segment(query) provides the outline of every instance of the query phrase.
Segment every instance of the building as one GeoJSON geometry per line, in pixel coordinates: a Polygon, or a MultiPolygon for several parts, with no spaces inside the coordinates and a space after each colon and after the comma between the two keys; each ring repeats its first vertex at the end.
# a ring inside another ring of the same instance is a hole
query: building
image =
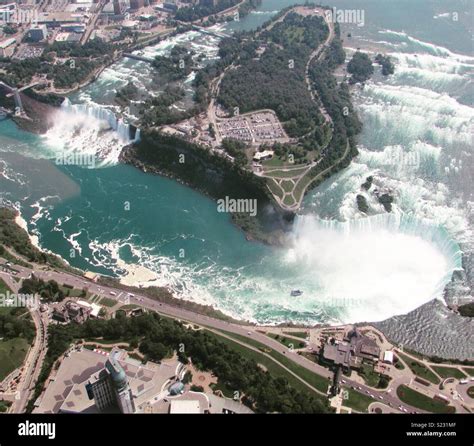
{"type": "Polygon", "coordinates": [[[97,282],[100,276],[100,275],[94,272],[90,271],[86,271],[84,274],[84,276],[85,278],[90,280],[94,282],[97,282]]]}
{"type": "Polygon", "coordinates": [[[394,355],[392,351],[385,351],[384,353],[383,362],[389,364],[393,364],[394,362],[394,355]]]}
{"type": "Polygon", "coordinates": [[[33,42],[40,42],[46,39],[48,35],[47,27],[44,25],[33,25],[28,31],[27,36],[28,40],[32,41],[33,42]]]}
{"type": "Polygon", "coordinates": [[[79,33],[82,34],[84,33],[86,29],[86,25],[83,23],[75,22],[77,23],[69,23],[63,24],[60,26],[61,32],[79,33]]]}
{"type": "Polygon", "coordinates": [[[119,351],[112,351],[108,360],[106,361],[104,369],[92,377],[86,386],[87,394],[93,398],[97,409],[101,412],[106,412],[113,408],[118,408],[121,413],[135,413],[135,406],[132,393],[126,373],[118,360],[119,351]]]}
{"type": "Polygon", "coordinates": [[[200,404],[199,400],[173,400],[170,405],[169,414],[198,414],[202,413],[200,404]]]}
{"type": "Polygon", "coordinates": [[[92,308],[88,306],[82,305],[71,300],[69,300],[56,306],[53,310],[53,318],[58,321],[65,323],[75,322],[81,324],[85,322],[90,316],[92,311],[92,308]]]}
{"type": "Polygon", "coordinates": [[[263,150],[265,151],[255,153],[253,159],[255,161],[259,161],[268,160],[272,158],[274,154],[274,151],[270,150],[263,150]]]}
{"type": "Polygon", "coordinates": [[[133,10],[137,10],[144,7],[148,2],[145,1],[147,0],[130,0],[130,9],[133,10]]]}
{"type": "Polygon", "coordinates": [[[178,6],[174,3],[170,1],[168,1],[163,3],[163,10],[166,12],[175,12],[178,10],[178,6]]]}
{"type": "Polygon", "coordinates": [[[120,16],[124,15],[127,8],[127,6],[125,2],[117,0],[114,0],[113,3],[113,12],[115,16],[120,16]]]}
{"type": "Polygon", "coordinates": [[[85,14],[79,13],[74,13],[63,11],[61,12],[56,12],[46,13],[46,12],[39,14],[38,20],[38,24],[43,24],[50,28],[56,28],[62,25],[81,23],[84,22],[86,17],[85,14]]]}
{"type": "Polygon", "coordinates": [[[83,348],[76,348],[65,356],[55,374],[54,379],[47,384],[45,392],[35,403],[34,413],[111,413],[128,412],[145,413],[155,404],[157,395],[166,395],[165,389],[172,383],[176,381],[176,377],[181,374],[183,366],[176,358],[164,360],[159,364],[148,362],[144,364],[140,361],[130,357],[126,351],[116,348],[109,352],[93,351],[83,348]]]}
{"type": "Polygon", "coordinates": [[[14,54],[16,46],[16,39],[14,38],[10,38],[0,42],[0,57],[10,57],[14,54]]]}
{"type": "Polygon", "coordinates": [[[328,342],[324,345],[322,354],[324,360],[337,366],[341,366],[344,370],[357,369],[361,367],[363,360],[375,361],[379,359],[380,353],[380,349],[374,340],[364,335],[354,326],[347,334],[342,342],[328,342]]]}

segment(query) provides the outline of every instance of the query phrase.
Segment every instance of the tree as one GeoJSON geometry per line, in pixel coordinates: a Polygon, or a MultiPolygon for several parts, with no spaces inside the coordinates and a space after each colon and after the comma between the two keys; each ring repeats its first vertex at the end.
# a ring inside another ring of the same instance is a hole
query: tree
{"type": "Polygon", "coordinates": [[[367,54],[357,51],[349,62],[347,66],[347,70],[351,75],[350,83],[364,82],[369,79],[372,75],[374,71],[371,61],[367,54]]]}

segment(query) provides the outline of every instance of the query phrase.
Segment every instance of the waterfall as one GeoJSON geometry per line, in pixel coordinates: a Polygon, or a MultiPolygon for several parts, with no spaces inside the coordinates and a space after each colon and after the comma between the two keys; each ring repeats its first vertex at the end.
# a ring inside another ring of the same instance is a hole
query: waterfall
{"type": "Polygon", "coordinates": [[[62,105],[62,109],[66,111],[91,117],[100,121],[107,122],[110,127],[117,133],[121,141],[125,143],[136,142],[139,137],[139,130],[138,128],[135,134],[135,138],[131,138],[132,130],[132,126],[116,116],[114,112],[107,108],[94,103],[89,103],[73,104],[66,98],[62,105]]]}
{"type": "Polygon", "coordinates": [[[65,99],[62,105],[57,111],[53,120],[54,124],[44,136],[45,141],[52,153],[52,157],[63,163],[81,165],[88,168],[111,166],[119,163],[121,151],[126,145],[140,141],[140,130],[132,124],[128,124],[111,110],[103,106],[91,102],[87,103],[72,104],[69,99],[65,99]]]}

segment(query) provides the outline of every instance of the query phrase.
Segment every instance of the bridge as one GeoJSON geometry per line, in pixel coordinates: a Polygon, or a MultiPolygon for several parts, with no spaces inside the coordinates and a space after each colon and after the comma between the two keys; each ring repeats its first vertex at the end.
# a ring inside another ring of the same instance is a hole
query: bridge
{"type": "Polygon", "coordinates": [[[194,24],[193,23],[192,28],[193,29],[200,32],[204,34],[206,34],[219,38],[233,38],[233,36],[229,34],[221,32],[216,31],[212,31],[206,28],[194,24]]]}
{"type": "Polygon", "coordinates": [[[149,63],[153,63],[154,61],[154,59],[143,56],[138,55],[130,53],[123,53],[123,57],[129,58],[132,59],[149,63]]]}
{"type": "MultiPolygon", "coordinates": [[[[25,114],[20,94],[20,90],[18,88],[12,87],[5,83],[0,81],[0,87],[4,87],[12,92],[6,95],[8,97],[14,97],[15,105],[15,114],[20,116],[24,116],[25,114]]],[[[22,91],[26,89],[24,86],[21,90],[22,91]]],[[[26,87],[30,88],[30,85],[26,87]]]]}

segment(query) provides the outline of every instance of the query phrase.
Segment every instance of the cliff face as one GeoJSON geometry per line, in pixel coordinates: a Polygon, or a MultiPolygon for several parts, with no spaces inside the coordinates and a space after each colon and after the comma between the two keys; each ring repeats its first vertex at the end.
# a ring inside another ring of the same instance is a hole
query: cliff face
{"type": "Polygon", "coordinates": [[[41,102],[34,98],[36,94],[30,94],[20,93],[21,102],[25,113],[22,115],[16,113],[15,102],[12,96],[9,97],[12,91],[4,87],[0,86],[0,106],[4,107],[12,112],[12,118],[20,128],[33,133],[42,134],[46,133],[53,124],[53,117],[56,109],[55,105],[60,105],[62,98],[58,98],[57,104],[49,104],[45,102],[41,102]]]}
{"type": "Polygon", "coordinates": [[[231,212],[234,223],[245,231],[248,239],[256,239],[267,243],[276,244],[282,243],[284,238],[284,231],[288,229],[294,215],[284,214],[271,200],[264,178],[257,177],[251,172],[245,171],[236,166],[231,162],[203,148],[174,136],[164,135],[156,131],[143,131],[140,143],[126,147],[121,153],[121,161],[135,166],[146,172],[150,172],[173,178],[217,200],[235,199],[254,200],[257,206],[257,213],[253,216],[245,212],[231,212]]]}

